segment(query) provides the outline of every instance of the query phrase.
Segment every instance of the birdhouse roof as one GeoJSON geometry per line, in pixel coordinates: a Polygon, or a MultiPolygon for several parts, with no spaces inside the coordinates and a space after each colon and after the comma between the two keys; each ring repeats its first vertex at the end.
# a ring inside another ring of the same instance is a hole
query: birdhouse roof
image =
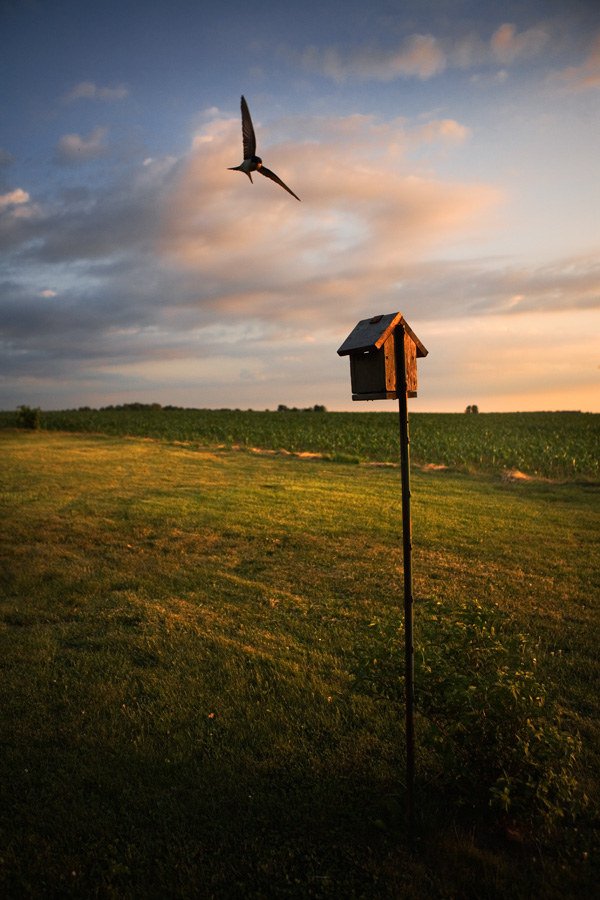
{"type": "Polygon", "coordinates": [[[336,352],[341,356],[357,353],[379,350],[397,326],[401,326],[409,335],[416,345],[416,357],[424,357],[429,353],[406,322],[400,313],[394,313],[383,315],[379,315],[359,321],[353,330],[336,352]]]}

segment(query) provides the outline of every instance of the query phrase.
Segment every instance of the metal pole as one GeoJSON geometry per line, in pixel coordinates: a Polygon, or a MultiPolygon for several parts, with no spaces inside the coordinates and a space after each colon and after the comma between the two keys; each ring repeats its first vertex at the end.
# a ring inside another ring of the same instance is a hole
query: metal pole
{"type": "Polygon", "coordinates": [[[413,621],[412,556],[412,531],[410,505],[410,467],[407,390],[407,380],[405,350],[405,332],[403,327],[397,325],[395,333],[396,387],[398,393],[401,461],[404,587],[405,637],[405,685],[406,707],[406,748],[407,758],[406,765],[408,816],[409,832],[413,835],[415,822],[414,781],[414,666],[413,621]]]}

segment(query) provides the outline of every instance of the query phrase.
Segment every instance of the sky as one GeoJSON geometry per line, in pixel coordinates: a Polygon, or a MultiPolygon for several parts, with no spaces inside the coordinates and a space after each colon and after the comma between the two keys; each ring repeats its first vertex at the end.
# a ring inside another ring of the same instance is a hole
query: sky
{"type": "Polygon", "coordinates": [[[475,403],[482,412],[575,409],[600,413],[600,4],[592,0],[327,0],[207,3],[202,0],[0,0],[0,410],[26,404],[48,410],[138,402],[204,408],[276,409],[278,405],[364,411],[391,410],[390,401],[352,403],[349,362],[336,351],[360,319],[399,311],[430,353],[418,363],[418,397],[410,401],[410,411],[461,411],[475,403]],[[243,162],[240,95],[246,98],[254,123],[258,155],[301,199],[300,203],[270,179],[227,170],[243,162]]]}

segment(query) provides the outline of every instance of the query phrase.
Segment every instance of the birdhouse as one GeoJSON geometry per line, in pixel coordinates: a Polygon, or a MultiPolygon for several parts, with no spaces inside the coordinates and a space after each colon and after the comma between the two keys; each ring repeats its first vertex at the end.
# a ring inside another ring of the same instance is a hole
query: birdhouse
{"type": "Polygon", "coordinates": [[[406,383],[407,397],[417,397],[417,359],[427,356],[428,352],[399,312],[394,314],[380,315],[360,321],[338,350],[338,355],[350,357],[352,400],[396,399],[406,383]],[[405,374],[399,371],[401,355],[399,341],[404,343],[405,374]]]}

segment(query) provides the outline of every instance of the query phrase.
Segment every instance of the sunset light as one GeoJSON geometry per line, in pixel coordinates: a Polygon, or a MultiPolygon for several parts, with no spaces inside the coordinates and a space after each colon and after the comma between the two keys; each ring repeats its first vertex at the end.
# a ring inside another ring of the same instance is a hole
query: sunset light
{"type": "Polygon", "coordinates": [[[598,178],[600,9],[594,4],[464,2],[450,18],[445,3],[373,4],[266,4],[270,15],[247,18],[205,4],[143,4],[145,26],[133,42],[140,5],[107,2],[80,17],[72,0],[40,5],[16,1],[2,6],[4,125],[0,150],[0,238],[3,254],[0,288],[0,408],[13,409],[21,402],[50,409],[138,401],[211,407],[275,408],[282,403],[349,409],[346,366],[334,353],[345,333],[367,313],[402,311],[431,350],[414,410],[460,411],[471,401],[485,411],[569,408],[600,412],[600,182],[598,178]],[[243,93],[252,112],[259,153],[301,200],[301,205],[265,177],[249,180],[227,170],[241,161],[240,97],[243,93]],[[276,339],[279,349],[264,372],[265,349],[276,339]]]}

